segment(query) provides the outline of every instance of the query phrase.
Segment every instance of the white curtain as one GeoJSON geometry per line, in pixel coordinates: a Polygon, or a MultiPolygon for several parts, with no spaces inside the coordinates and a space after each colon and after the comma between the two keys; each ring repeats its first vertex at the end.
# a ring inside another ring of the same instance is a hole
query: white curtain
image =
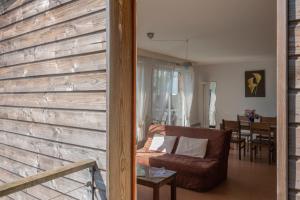
{"type": "Polygon", "coordinates": [[[145,62],[139,62],[137,68],[136,75],[136,116],[137,138],[137,142],[143,141],[145,139],[146,135],[147,114],[149,110],[150,103],[151,97],[151,87],[152,69],[151,65],[150,65],[145,62]]]}
{"type": "Polygon", "coordinates": [[[215,107],[216,101],[216,82],[211,82],[210,85],[210,100],[209,117],[209,125],[216,126],[216,121],[215,117],[216,113],[216,105],[215,107]]]}
{"type": "Polygon", "coordinates": [[[181,82],[182,86],[181,87],[181,91],[183,103],[183,119],[184,117],[183,124],[185,126],[190,126],[190,120],[191,108],[193,99],[194,89],[194,69],[191,67],[187,67],[189,68],[184,68],[181,72],[181,82]]]}
{"type": "Polygon", "coordinates": [[[203,84],[202,82],[203,92],[202,91],[201,95],[203,99],[203,106],[202,113],[203,119],[201,123],[202,127],[205,128],[209,128],[210,122],[209,118],[210,114],[210,83],[208,82],[204,82],[203,84]]]}
{"type": "Polygon", "coordinates": [[[165,112],[168,112],[167,107],[172,90],[172,86],[173,70],[172,68],[165,66],[161,64],[162,65],[156,65],[154,70],[153,73],[154,73],[153,78],[153,92],[152,103],[153,107],[152,110],[152,114],[153,120],[162,123],[166,121],[166,113],[167,115],[169,114],[165,112]]]}

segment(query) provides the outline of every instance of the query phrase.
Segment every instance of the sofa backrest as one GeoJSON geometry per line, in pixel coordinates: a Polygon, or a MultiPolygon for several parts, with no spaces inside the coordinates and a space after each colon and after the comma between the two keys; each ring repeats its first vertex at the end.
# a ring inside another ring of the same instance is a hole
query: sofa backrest
{"type": "MultiPolygon", "coordinates": [[[[144,146],[144,150],[148,150],[151,144],[154,133],[165,135],[176,136],[178,137],[183,136],[187,137],[194,138],[208,139],[208,143],[207,150],[205,158],[219,159],[223,159],[228,156],[228,154],[230,143],[230,139],[231,135],[230,131],[225,131],[214,129],[195,128],[187,127],[174,126],[158,125],[150,125],[148,133],[146,142],[144,146]]],[[[177,147],[178,140],[174,146],[173,153],[174,153],[177,147]]]]}

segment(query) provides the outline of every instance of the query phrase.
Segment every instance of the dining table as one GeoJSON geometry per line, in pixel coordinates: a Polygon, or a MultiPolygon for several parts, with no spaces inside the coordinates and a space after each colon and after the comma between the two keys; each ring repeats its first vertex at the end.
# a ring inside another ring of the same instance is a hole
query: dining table
{"type": "MultiPolygon", "coordinates": [[[[276,149],[277,143],[277,124],[272,123],[272,125],[270,122],[269,129],[270,127],[271,136],[273,139],[274,145],[276,149]]],[[[247,121],[242,121],[240,122],[241,130],[245,130],[250,131],[251,122],[247,121]]],[[[276,159],[276,150],[275,151],[275,156],[274,156],[276,159]]],[[[258,122],[261,123],[263,122],[258,122]]]]}

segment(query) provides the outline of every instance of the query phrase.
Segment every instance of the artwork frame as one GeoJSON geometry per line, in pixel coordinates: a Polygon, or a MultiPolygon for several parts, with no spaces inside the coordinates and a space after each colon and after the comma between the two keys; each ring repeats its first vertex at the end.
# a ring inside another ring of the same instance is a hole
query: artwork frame
{"type": "Polygon", "coordinates": [[[265,82],[265,70],[254,70],[252,71],[245,71],[245,97],[265,97],[266,95],[265,82]]]}

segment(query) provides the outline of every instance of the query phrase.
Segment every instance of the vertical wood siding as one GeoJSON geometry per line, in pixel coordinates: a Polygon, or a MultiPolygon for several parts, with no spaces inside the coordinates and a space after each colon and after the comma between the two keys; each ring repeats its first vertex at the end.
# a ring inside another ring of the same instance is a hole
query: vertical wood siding
{"type": "MultiPolygon", "coordinates": [[[[105,0],[2,0],[0,4],[0,184],[12,181],[73,162],[90,158],[96,160],[100,169],[97,174],[97,199],[104,199],[106,188],[106,91],[107,85],[106,62],[106,9],[105,0]]],[[[41,200],[58,197],[54,199],[91,199],[91,192],[89,188],[82,186],[92,179],[89,172],[85,170],[8,196],[3,199],[41,200]]]]}
{"type": "Polygon", "coordinates": [[[288,164],[289,168],[289,185],[288,183],[289,191],[289,199],[293,200],[300,199],[300,56],[300,0],[289,0],[289,23],[288,32],[289,30],[288,39],[288,47],[289,63],[288,74],[289,84],[288,82],[289,90],[289,139],[288,144],[289,160],[288,164]]]}

